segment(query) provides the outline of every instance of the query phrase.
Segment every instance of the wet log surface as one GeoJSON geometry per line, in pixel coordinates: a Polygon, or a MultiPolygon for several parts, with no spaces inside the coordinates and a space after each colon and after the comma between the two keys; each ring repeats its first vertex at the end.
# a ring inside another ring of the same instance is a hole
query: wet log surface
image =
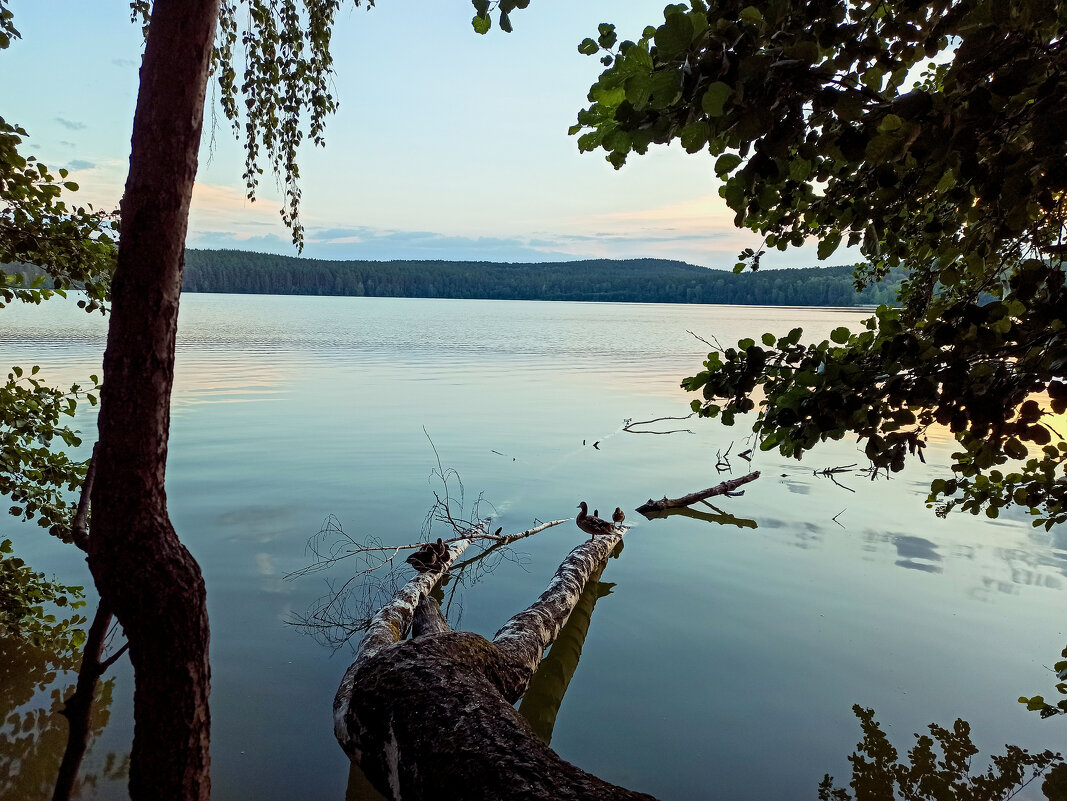
{"type": "Polygon", "coordinates": [[[621,532],[584,541],[569,554],[537,601],[508,621],[491,642],[473,633],[443,631],[432,603],[421,601],[430,593],[421,586],[430,574],[418,575],[385,606],[392,611],[369,631],[340,687],[335,703],[335,731],[338,741],[379,792],[389,799],[461,799],[468,801],[507,799],[653,799],[649,796],[612,785],[563,760],[543,742],[513,706],[527,688],[544,652],[568,619],[590,578],[595,575],[623,536],[621,532]],[[406,631],[394,623],[419,618],[421,634],[405,641],[406,631]],[[389,631],[396,637],[392,643],[385,643],[389,631]]]}

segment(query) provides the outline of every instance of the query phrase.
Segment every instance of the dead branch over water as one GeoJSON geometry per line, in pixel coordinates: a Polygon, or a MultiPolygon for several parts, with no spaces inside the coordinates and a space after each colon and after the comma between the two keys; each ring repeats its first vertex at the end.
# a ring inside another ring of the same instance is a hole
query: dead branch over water
{"type": "Polygon", "coordinates": [[[671,509],[687,507],[697,502],[719,495],[728,495],[735,492],[737,488],[759,478],[761,472],[755,471],[740,477],[726,481],[715,486],[677,498],[671,499],[666,497],[657,501],[650,499],[644,504],[635,510],[648,517],[656,513],[671,509]]]}

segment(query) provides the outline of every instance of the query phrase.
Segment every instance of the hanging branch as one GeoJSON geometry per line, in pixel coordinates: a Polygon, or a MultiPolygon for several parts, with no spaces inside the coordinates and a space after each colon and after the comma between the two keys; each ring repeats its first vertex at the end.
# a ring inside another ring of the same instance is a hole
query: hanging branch
{"type": "Polygon", "coordinates": [[[90,499],[96,471],[96,455],[98,447],[98,443],[94,445],[87,472],[82,484],[82,490],[76,512],[71,525],[72,540],[77,547],[83,551],[88,551],[88,528],[90,499]]]}

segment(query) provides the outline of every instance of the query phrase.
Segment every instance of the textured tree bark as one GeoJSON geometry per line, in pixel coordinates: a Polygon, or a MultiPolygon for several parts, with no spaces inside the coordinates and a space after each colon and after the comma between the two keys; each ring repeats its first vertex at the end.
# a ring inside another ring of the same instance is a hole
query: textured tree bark
{"type": "Polygon", "coordinates": [[[123,626],[135,672],[134,729],[129,786],[132,799],[196,801],[209,798],[208,630],[204,586],[199,567],[177,537],[168,517],[164,482],[168,440],[175,338],[187,221],[201,135],[209,58],[217,22],[219,0],[155,0],[142,64],[131,146],[130,170],[121,205],[122,226],[101,397],[97,474],[92,496],[92,535],[89,539],[89,564],[101,596],[123,626]]]}
{"type": "Polygon", "coordinates": [[[713,487],[686,495],[675,499],[664,498],[658,501],[650,499],[635,510],[649,518],[654,514],[668,509],[685,507],[710,497],[726,494],[735,490],[740,486],[759,478],[760,473],[756,471],[740,477],[723,482],[713,487]]]}
{"type": "MultiPolygon", "coordinates": [[[[341,685],[334,705],[336,738],[374,787],[392,801],[421,799],[479,801],[503,799],[591,799],[648,800],[652,797],[609,784],[565,761],[542,742],[513,706],[528,686],[540,659],[568,618],[591,575],[598,571],[622,536],[622,531],[583,542],[569,554],[538,601],[506,623],[491,642],[472,633],[443,631],[430,622],[425,633],[404,641],[408,628],[390,627],[395,641],[384,643],[385,626],[369,631],[341,685]]],[[[427,576],[441,577],[443,572],[421,574],[394,596],[389,620],[397,621],[395,605],[413,610],[429,592],[412,592],[409,584],[425,582],[427,576]]],[[[420,613],[432,621],[433,609],[420,613]]]]}

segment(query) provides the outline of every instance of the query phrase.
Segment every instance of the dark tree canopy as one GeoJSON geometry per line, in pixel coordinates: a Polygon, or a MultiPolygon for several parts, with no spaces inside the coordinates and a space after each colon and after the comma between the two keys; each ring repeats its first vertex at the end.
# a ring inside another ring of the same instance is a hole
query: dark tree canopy
{"type": "Polygon", "coordinates": [[[682,385],[705,396],[693,408],[732,425],[736,413],[754,410],[753,390],[764,393],[754,425],[763,447],[798,457],[822,440],[858,434],[873,464],[899,471],[908,455],[920,454],[931,425],[948,426],[959,444],[951,479],[934,481],[929,500],[942,515],[957,506],[994,517],[1007,505],[1026,506],[1047,527],[1067,519],[1067,449],[1054,418],[1067,412],[1067,337],[1064,318],[1064,191],[1067,187],[1067,3],[1050,0],[772,0],[756,3],[668,4],[661,25],[647,27],[636,41],[620,41],[609,23],[578,47],[606,64],[572,130],[582,151],[604,150],[615,167],[654,144],[677,141],[690,153],[709,152],[736,224],[764,235],[763,247],[742,253],[736,269],[757,268],[764,248],[787,249],[814,238],[824,259],[844,243],[858,248],[866,261],[855,268],[856,283],[866,286],[897,266],[906,272],[898,308],[880,308],[863,331],[835,330],[829,341],[804,346],[800,329],[712,352],[701,371],[682,385]]]}

